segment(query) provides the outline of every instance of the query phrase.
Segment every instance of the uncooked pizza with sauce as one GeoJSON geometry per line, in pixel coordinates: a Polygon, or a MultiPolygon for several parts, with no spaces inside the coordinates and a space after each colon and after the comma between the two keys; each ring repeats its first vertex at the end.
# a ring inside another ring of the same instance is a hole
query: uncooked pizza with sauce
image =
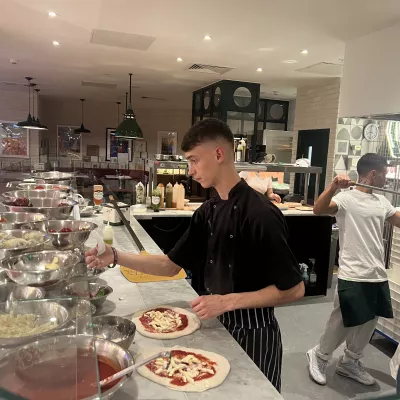
{"type": "Polygon", "coordinates": [[[152,381],[175,390],[190,392],[201,392],[218,386],[224,382],[230,370],[230,366],[226,358],[218,354],[198,349],[192,349],[177,346],[170,349],[153,349],[140,356],[138,360],[149,357],[161,351],[171,351],[171,358],[158,358],[139,368],[138,373],[152,381]]]}
{"type": "Polygon", "coordinates": [[[139,311],[135,313],[132,319],[136,326],[138,332],[147,337],[159,339],[173,339],[191,334],[200,328],[201,323],[196,315],[182,308],[166,306],[160,306],[158,307],[139,311]]]}

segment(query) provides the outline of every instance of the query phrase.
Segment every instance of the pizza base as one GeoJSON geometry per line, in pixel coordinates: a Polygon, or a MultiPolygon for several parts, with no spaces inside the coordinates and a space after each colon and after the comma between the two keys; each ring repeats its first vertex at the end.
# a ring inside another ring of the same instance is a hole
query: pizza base
{"type": "Polygon", "coordinates": [[[201,323],[198,317],[194,314],[184,309],[178,307],[174,307],[163,305],[138,311],[133,315],[132,320],[136,326],[136,330],[143,336],[156,339],[174,339],[192,334],[201,327],[201,323]],[[188,326],[182,330],[174,332],[169,333],[157,332],[150,332],[145,329],[139,319],[146,312],[156,308],[165,308],[170,309],[175,312],[179,314],[183,314],[187,316],[188,320],[188,326]]]}
{"type": "Polygon", "coordinates": [[[216,387],[222,384],[228,375],[230,370],[230,364],[226,358],[218,354],[198,349],[188,348],[179,346],[175,346],[171,348],[159,348],[147,349],[136,358],[135,362],[137,363],[144,359],[163,351],[181,350],[183,351],[190,352],[201,355],[216,363],[214,367],[216,371],[215,375],[210,378],[198,381],[193,384],[189,383],[184,386],[175,386],[170,383],[171,378],[162,377],[149,370],[145,365],[138,368],[137,372],[144,377],[156,383],[174,390],[184,392],[202,392],[216,387]]]}

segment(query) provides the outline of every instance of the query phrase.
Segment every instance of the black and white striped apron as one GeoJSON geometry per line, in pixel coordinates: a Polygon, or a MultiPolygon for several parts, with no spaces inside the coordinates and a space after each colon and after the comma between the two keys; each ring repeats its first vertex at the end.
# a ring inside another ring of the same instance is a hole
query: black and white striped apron
{"type": "Polygon", "coordinates": [[[281,335],[278,323],[275,317],[273,308],[266,308],[262,309],[244,309],[236,310],[225,313],[218,317],[220,321],[233,337],[240,345],[277,390],[280,392],[281,387],[282,349],[281,335]]]}

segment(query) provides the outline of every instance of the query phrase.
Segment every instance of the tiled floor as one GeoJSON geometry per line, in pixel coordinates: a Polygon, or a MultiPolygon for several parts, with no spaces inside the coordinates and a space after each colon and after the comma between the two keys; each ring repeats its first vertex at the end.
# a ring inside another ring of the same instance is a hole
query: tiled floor
{"type": "Polygon", "coordinates": [[[377,384],[370,387],[366,387],[349,379],[341,377],[335,373],[335,366],[343,347],[337,350],[332,361],[327,370],[328,380],[326,387],[320,386],[311,381],[308,374],[305,352],[316,344],[324,329],[328,317],[332,309],[333,289],[330,289],[327,297],[320,298],[306,299],[298,305],[281,307],[276,310],[276,314],[281,327],[284,350],[283,363],[282,394],[285,400],[331,400],[373,398],[395,393],[395,382],[390,375],[389,364],[390,356],[395,352],[395,345],[376,335],[366,349],[364,360],[369,372],[376,378],[377,384]]]}

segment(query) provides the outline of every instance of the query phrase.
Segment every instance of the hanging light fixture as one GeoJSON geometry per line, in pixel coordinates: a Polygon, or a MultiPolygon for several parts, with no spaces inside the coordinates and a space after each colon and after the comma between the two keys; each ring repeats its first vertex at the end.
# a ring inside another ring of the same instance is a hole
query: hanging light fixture
{"type": "Polygon", "coordinates": [[[31,95],[30,97],[31,87],[31,82],[33,78],[31,77],[25,77],[25,78],[28,82],[28,98],[29,102],[27,103],[29,104],[28,109],[28,115],[27,120],[18,122],[16,126],[27,129],[38,130],[40,129],[36,122],[37,121],[34,121],[30,113],[30,101],[31,95]]]}
{"type": "MultiPolygon", "coordinates": [[[[38,105],[35,110],[35,92],[39,91],[39,89],[34,88],[38,85],[35,83],[30,83],[30,85],[33,89],[32,98],[33,101],[32,114],[33,125],[35,126],[37,130],[47,130],[47,127],[41,124],[40,125],[39,117],[35,118],[35,111],[38,115],[38,105]]],[[[38,96],[37,98],[37,106],[38,104],[38,96]]]]}
{"type": "Polygon", "coordinates": [[[137,122],[132,106],[131,93],[131,88],[132,72],[128,75],[130,76],[129,97],[129,103],[126,112],[124,116],[124,120],[121,122],[116,130],[115,135],[118,138],[123,140],[136,139],[143,139],[143,134],[141,129],[137,122]]]}
{"type": "MultiPolygon", "coordinates": [[[[119,116],[120,114],[119,107],[121,103],[122,102],[116,102],[117,106],[117,127],[119,124],[119,116]]],[[[115,135],[115,131],[111,131],[110,134],[110,135],[114,136],[115,135]]]]}
{"type": "MultiPolygon", "coordinates": [[[[43,124],[41,124],[38,116],[37,116],[36,120],[36,124],[41,128],[38,129],[44,130],[48,130],[47,126],[43,124]]],[[[40,89],[36,88],[33,90],[36,92],[37,100],[37,106],[39,102],[39,100],[38,96],[39,96],[40,89]]],[[[38,111],[37,114],[38,115],[38,111]]]]}
{"type": "Polygon", "coordinates": [[[85,133],[89,133],[91,132],[90,130],[85,128],[84,125],[83,121],[84,119],[84,103],[85,99],[80,99],[82,106],[82,122],[80,127],[74,130],[74,133],[77,134],[85,133]]]}

